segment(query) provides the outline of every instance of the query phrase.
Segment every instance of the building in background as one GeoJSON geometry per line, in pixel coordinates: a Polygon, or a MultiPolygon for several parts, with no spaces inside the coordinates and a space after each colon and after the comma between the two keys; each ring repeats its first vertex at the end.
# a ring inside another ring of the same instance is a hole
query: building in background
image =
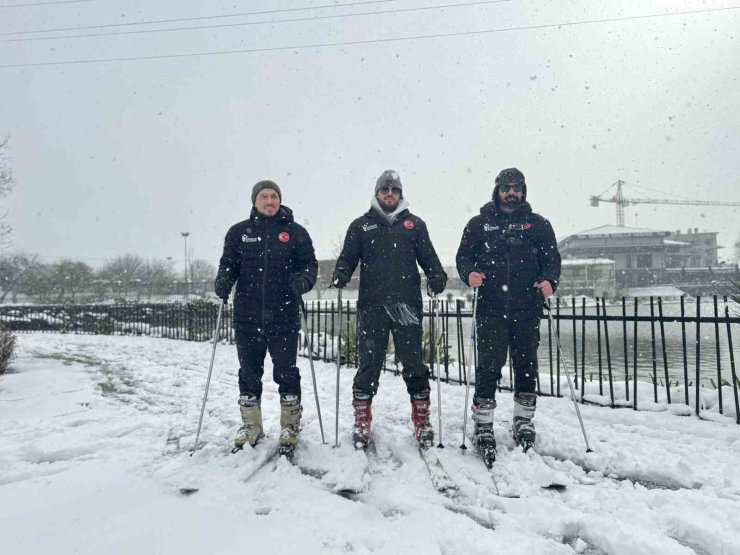
{"type": "Polygon", "coordinates": [[[684,233],[663,230],[605,225],[566,237],[559,242],[559,249],[565,263],[570,260],[580,260],[573,269],[574,279],[579,280],[581,274],[585,275],[584,260],[607,259],[614,262],[615,294],[620,295],[629,288],[663,285],[672,285],[692,295],[703,294],[726,294],[731,291],[731,281],[739,279],[740,273],[737,266],[718,265],[718,250],[722,247],[717,244],[717,232],[700,232],[695,228],[684,233]]]}
{"type": "Polygon", "coordinates": [[[561,274],[557,292],[558,296],[563,297],[570,296],[603,297],[611,299],[615,297],[617,292],[615,273],[615,264],[614,260],[603,258],[596,258],[592,259],[566,259],[562,260],[561,274]]]}
{"type": "Polygon", "coordinates": [[[721,247],[717,245],[717,238],[718,232],[699,232],[698,228],[688,229],[686,233],[681,233],[679,229],[669,239],[680,245],[678,251],[670,254],[666,264],[666,268],[705,268],[718,266],[718,251],[721,247]]]}

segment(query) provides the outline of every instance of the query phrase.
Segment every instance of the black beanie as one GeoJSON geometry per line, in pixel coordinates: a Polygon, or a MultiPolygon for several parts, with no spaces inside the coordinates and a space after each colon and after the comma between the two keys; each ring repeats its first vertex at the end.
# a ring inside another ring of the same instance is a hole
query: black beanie
{"type": "Polygon", "coordinates": [[[253,188],[251,197],[253,205],[255,204],[256,198],[260,191],[267,188],[272,189],[276,191],[281,202],[282,202],[282,198],[281,191],[278,185],[272,181],[268,180],[263,180],[256,183],[253,188]]]}
{"type": "Polygon", "coordinates": [[[504,183],[509,184],[517,184],[519,183],[523,185],[522,194],[523,192],[522,200],[526,200],[527,190],[524,174],[518,168],[508,168],[501,171],[495,179],[495,187],[492,196],[493,201],[498,202],[498,194],[499,186],[504,183]]]}

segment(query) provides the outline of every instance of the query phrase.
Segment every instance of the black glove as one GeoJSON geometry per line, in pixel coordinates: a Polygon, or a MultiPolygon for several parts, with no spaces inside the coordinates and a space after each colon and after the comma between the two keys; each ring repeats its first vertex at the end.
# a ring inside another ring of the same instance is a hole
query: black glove
{"type": "Polygon", "coordinates": [[[312,287],[311,283],[307,276],[300,274],[296,274],[292,276],[290,284],[291,288],[299,297],[306,293],[310,291],[312,287]]]}
{"type": "Polygon", "coordinates": [[[233,284],[227,277],[222,277],[215,280],[214,290],[217,296],[222,299],[228,299],[232,288],[233,284]]]}
{"type": "Polygon", "coordinates": [[[347,276],[345,272],[337,269],[334,273],[332,277],[332,284],[335,288],[340,289],[344,288],[350,280],[351,276],[347,276]]]}
{"type": "Polygon", "coordinates": [[[443,292],[445,288],[447,280],[446,276],[442,275],[434,275],[427,278],[427,286],[428,290],[437,295],[443,292]]]}

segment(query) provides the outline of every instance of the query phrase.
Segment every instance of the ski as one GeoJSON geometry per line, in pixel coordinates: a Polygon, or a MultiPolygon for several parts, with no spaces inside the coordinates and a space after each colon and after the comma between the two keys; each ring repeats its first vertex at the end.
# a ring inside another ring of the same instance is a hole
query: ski
{"type": "Polygon", "coordinates": [[[352,457],[353,461],[345,467],[343,472],[339,480],[333,488],[333,492],[345,497],[363,493],[366,489],[367,476],[369,472],[369,457],[376,452],[374,442],[372,438],[365,449],[355,450],[352,457]]]}
{"type": "MultiPolygon", "coordinates": [[[[531,476],[531,481],[543,489],[559,491],[564,491],[567,487],[567,480],[562,477],[562,474],[554,470],[541,459],[539,454],[531,448],[522,453],[530,453],[529,457],[532,462],[536,462],[536,467],[532,469],[531,476]]],[[[522,496],[514,489],[512,491],[510,482],[506,481],[507,487],[502,490],[499,486],[499,481],[497,478],[497,466],[496,462],[490,462],[483,453],[477,451],[482,462],[486,468],[491,479],[496,493],[499,497],[512,498],[519,498],[522,496]]]]}
{"type": "MultiPolygon", "coordinates": [[[[551,490],[560,491],[567,489],[568,481],[561,472],[554,469],[543,459],[541,454],[535,449],[535,441],[527,441],[517,442],[515,438],[515,449],[520,449],[523,454],[529,454],[530,459],[534,459],[538,461],[538,466],[534,471],[532,477],[533,481],[542,488],[551,490]]],[[[513,430],[509,427],[509,432],[513,434],[513,430]]]]}
{"type": "Polygon", "coordinates": [[[419,454],[424,462],[434,488],[439,492],[449,495],[459,489],[457,485],[450,476],[440,461],[436,454],[432,451],[430,447],[424,447],[418,445],[419,454]]]}
{"type": "MultiPolygon", "coordinates": [[[[239,478],[243,482],[247,482],[263,468],[272,462],[276,461],[279,455],[279,450],[277,444],[275,446],[261,450],[245,474],[239,478]]],[[[196,483],[191,483],[179,488],[179,492],[184,495],[192,495],[200,490],[200,485],[196,483]]],[[[232,451],[232,453],[236,453],[239,451],[232,451]]]]}

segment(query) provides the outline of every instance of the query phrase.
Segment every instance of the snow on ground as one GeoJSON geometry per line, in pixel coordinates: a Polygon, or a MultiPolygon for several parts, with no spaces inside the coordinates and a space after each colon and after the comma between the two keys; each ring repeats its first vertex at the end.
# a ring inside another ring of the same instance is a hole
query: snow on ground
{"type": "MultiPolygon", "coordinates": [[[[256,448],[229,455],[232,438],[239,424],[235,347],[219,345],[201,439],[206,445],[191,458],[186,451],[193,445],[210,355],[210,344],[148,338],[35,334],[18,336],[19,357],[0,381],[0,534],[4,554],[126,553],[386,553],[475,554],[494,553],[725,554],[740,553],[740,427],[727,417],[714,422],[662,412],[642,412],[585,405],[580,407],[594,453],[587,453],[571,400],[540,397],[536,420],[539,454],[516,452],[508,433],[512,408],[511,393],[500,393],[495,428],[502,449],[494,472],[501,493],[518,494],[519,498],[499,497],[484,466],[472,452],[460,453],[464,387],[443,384],[444,449],[438,455],[460,489],[453,499],[435,491],[412,441],[409,404],[401,378],[384,373],[374,406],[376,453],[371,455],[363,493],[345,498],[333,492],[344,482],[358,481],[365,459],[350,446],[352,368],[341,372],[339,448],[334,449],[335,366],[315,362],[327,446],[322,444],[307,359],[298,360],[303,374],[304,431],[294,467],[285,461],[266,466],[243,482],[259,458],[277,441],[280,408],[268,358],[262,408],[269,439],[256,448]],[[563,492],[540,488],[555,476],[569,483],[563,492]],[[201,489],[188,497],[178,491],[189,484],[201,489]]],[[[437,424],[436,384],[433,388],[433,424],[437,424]]]]}

